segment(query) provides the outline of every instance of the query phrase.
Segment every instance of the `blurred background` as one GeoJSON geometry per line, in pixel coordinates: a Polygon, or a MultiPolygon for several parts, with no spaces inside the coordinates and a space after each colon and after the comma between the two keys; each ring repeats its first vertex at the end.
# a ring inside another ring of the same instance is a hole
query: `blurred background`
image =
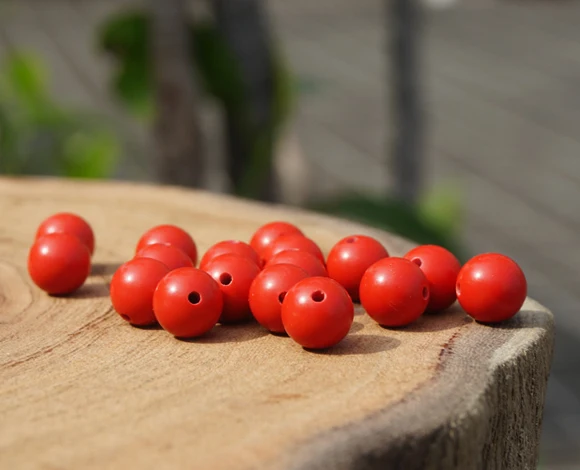
{"type": "Polygon", "coordinates": [[[580,179],[580,4],[574,1],[522,0],[266,0],[0,0],[0,173],[57,175],[66,177],[124,179],[191,186],[259,200],[296,205],[355,219],[417,240],[447,246],[463,259],[477,252],[500,251],[516,259],[527,274],[530,295],[547,305],[557,315],[557,344],[545,411],[540,468],[580,469],[580,319],[577,312],[580,253],[578,246],[580,179]]]}

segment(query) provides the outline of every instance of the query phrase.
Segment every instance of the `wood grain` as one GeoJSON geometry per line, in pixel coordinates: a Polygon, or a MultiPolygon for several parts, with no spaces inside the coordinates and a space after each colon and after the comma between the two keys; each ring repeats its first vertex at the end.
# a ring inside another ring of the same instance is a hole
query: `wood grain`
{"type": "Polygon", "coordinates": [[[257,325],[216,327],[207,337],[193,341],[178,341],[160,329],[140,329],[129,326],[110,308],[107,285],[114,268],[131,256],[139,235],[155,223],[176,223],[191,232],[202,251],[221,238],[247,239],[260,224],[275,219],[294,221],[327,251],[339,237],[362,232],[381,239],[393,255],[401,254],[412,245],[397,237],[348,222],[283,207],[262,205],[202,192],[123,183],[95,183],[37,179],[0,179],[0,468],[102,469],[141,468],[249,469],[254,468],[324,469],[379,468],[430,469],[523,469],[535,466],[546,382],[551,362],[553,335],[552,314],[531,299],[513,320],[497,328],[474,324],[457,306],[442,314],[426,316],[406,329],[390,330],[379,327],[358,309],[350,336],[326,354],[307,352],[287,338],[269,335],[257,325]],[[86,285],[70,298],[50,298],[31,285],[26,272],[26,254],[39,221],[52,213],[64,210],[79,212],[92,223],[97,239],[93,273],[86,285]]]}

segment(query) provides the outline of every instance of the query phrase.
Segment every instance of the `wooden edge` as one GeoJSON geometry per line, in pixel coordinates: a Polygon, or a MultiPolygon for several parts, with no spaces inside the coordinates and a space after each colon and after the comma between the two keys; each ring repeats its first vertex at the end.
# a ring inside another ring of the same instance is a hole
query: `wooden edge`
{"type": "Polygon", "coordinates": [[[284,461],[285,468],[293,470],[352,469],[462,469],[536,469],[538,448],[546,387],[553,353],[554,327],[552,314],[535,301],[528,300],[520,313],[510,321],[500,326],[490,327],[487,333],[481,334],[481,325],[467,324],[442,351],[440,369],[433,381],[412,394],[406,399],[360,422],[334,429],[302,444],[295,454],[284,461]],[[457,388],[465,392],[460,395],[456,393],[457,388]]]}
{"type": "Polygon", "coordinates": [[[270,220],[281,220],[286,219],[300,223],[308,223],[312,225],[323,225],[326,230],[335,228],[340,232],[344,231],[345,225],[350,226],[352,231],[358,230],[363,233],[380,238],[388,244],[388,248],[397,256],[402,255],[416,244],[398,235],[354,221],[313,211],[308,209],[281,204],[258,201],[205,190],[157,183],[153,187],[150,182],[115,180],[100,180],[67,178],[28,176],[0,176],[0,184],[13,185],[30,185],[37,188],[68,185],[72,189],[81,190],[87,188],[94,190],[102,190],[108,187],[113,187],[118,190],[134,191],[139,192],[139,197],[147,195],[153,199],[161,191],[167,195],[174,195],[176,204],[195,198],[195,202],[200,205],[210,202],[218,207],[228,208],[228,212],[242,214],[247,210],[254,210],[259,209],[270,220]]]}

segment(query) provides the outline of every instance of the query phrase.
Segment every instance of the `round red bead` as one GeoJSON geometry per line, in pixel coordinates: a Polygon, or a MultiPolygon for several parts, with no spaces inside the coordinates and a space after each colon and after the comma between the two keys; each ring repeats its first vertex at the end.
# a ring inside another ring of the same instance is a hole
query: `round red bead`
{"type": "Polygon", "coordinates": [[[134,325],[145,326],[156,323],[153,307],[153,296],[155,289],[162,278],[170,272],[166,265],[155,259],[142,257],[130,260],[119,267],[112,277],[110,288],[110,297],[114,308],[123,319],[134,325]]]}
{"type": "Polygon", "coordinates": [[[35,239],[53,233],[68,233],[77,237],[88,249],[91,255],[93,254],[95,245],[94,233],[91,227],[87,221],[81,217],[72,213],[64,212],[52,215],[43,221],[38,228],[36,234],[35,239]]]}
{"type": "Polygon", "coordinates": [[[406,259],[402,258],[391,257],[380,260],[367,269],[361,281],[359,293],[362,306],[373,319],[383,326],[396,327],[407,325],[418,319],[424,312],[429,300],[429,285],[426,277],[417,265],[406,259]]]}
{"type": "Polygon", "coordinates": [[[251,284],[260,271],[260,269],[251,259],[235,254],[225,254],[216,257],[209,261],[205,268],[206,272],[211,275],[218,284],[222,292],[224,303],[222,315],[220,317],[219,322],[223,324],[228,323],[234,323],[250,319],[252,315],[249,306],[249,292],[251,284]]]}
{"type": "Polygon", "coordinates": [[[488,323],[500,322],[508,319],[515,315],[522,307],[527,295],[527,282],[523,271],[515,261],[505,255],[494,253],[487,253],[473,257],[462,267],[457,278],[456,287],[457,298],[462,308],[477,321],[488,323]]]}
{"type": "Polygon", "coordinates": [[[136,253],[140,252],[146,246],[154,244],[164,244],[173,245],[180,249],[188,255],[192,261],[194,265],[197,263],[197,247],[192,237],[183,229],[174,225],[166,224],[162,225],[159,225],[152,228],[142,235],[137,244],[136,253]]]}
{"type": "Polygon", "coordinates": [[[148,245],[140,250],[135,257],[138,258],[142,257],[155,259],[166,265],[170,271],[184,267],[193,267],[193,262],[187,254],[176,246],[158,243],[156,244],[148,245]]]}
{"type": "Polygon", "coordinates": [[[348,292],[354,301],[359,301],[359,288],[362,277],[367,269],[373,264],[379,260],[389,256],[388,252],[382,244],[374,238],[363,235],[352,235],[342,239],[333,246],[328,256],[326,265],[329,277],[333,278],[343,286],[348,292]]]}
{"type": "Polygon", "coordinates": [[[56,232],[39,237],[32,246],[28,255],[28,272],[33,282],[40,288],[50,294],[54,295],[71,293],[82,286],[90,273],[91,265],[91,259],[88,247],[78,238],[73,234],[56,232]]]}
{"type": "Polygon", "coordinates": [[[328,275],[327,271],[324,265],[316,256],[309,252],[293,250],[285,250],[273,256],[267,263],[266,267],[278,264],[291,264],[299,267],[303,269],[312,277],[327,277],[328,275]]]}
{"type": "Polygon", "coordinates": [[[302,235],[302,231],[297,227],[291,223],[280,221],[275,221],[266,224],[257,229],[257,230],[253,235],[250,241],[251,246],[262,259],[263,257],[263,252],[275,239],[284,234],[295,233],[302,235]]]}
{"type": "Polygon", "coordinates": [[[352,301],[346,290],[338,283],[329,277],[311,277],[300,281],[288,291],[284,299],[281,312],[283,325],[286,331],[291,338],[303,347],[313,349],[324,349],[337,344],[347,335],[352,325],[354,317],[354,309],[352,301]]]}
{"type": "Polygon", "coordinates": [[[201,336],[211,330],[216,324],[222,312],[223,304],[223,298],[220,288],[214,279],[207,272],[191,267],[177,268],[164,277],[159,283],[154,293],[153,300],[153,308],[158,322],[166,331],[179,338],[189,338],[201,336]]]}
{"type": "Polygon", "coordinates": [[[449,251],[441,246],[433,245],[422,245],[411,250],[403,257],[418,265],[425,275],[429,283],[430,296],[427,311],[432,312],[437,312],[445,309],[452,305],[456,299],[455,285],[461,266],[459,260],[449,251]]]}
{"type": "Polygon", "coordinates": [[[303,269],[297,266],[289,264],[275,264],[266,267],[259,273],[252,283],[249,292],[249,302],[251,311],[253,315],[260,324],[270,331],[276,333],[282,333],[285,331],[282,323],[281,316],[282,303],[289,289],[293,287],[296,283],[308,277],[308,273],[303,269]]]}
{"type": "Polygon", "coordinates": [[[210,247],[205,253],[200,262],[200,269],[204,269],[210,260],[222,254],[235,254],[246,257],[255,262],[258,267],[263,266],[260,258],[254,249],[248,244],[242,241],[236,240],[225,240],[217,243],[210,247]]]}
{"type": "Polygon", "coordinates": [[[279,253],[288,250],[304,251],[312,254],[324,264],[325,261],[324,256],[319,246],[312,240],[300,234],[294,233],[291,234],[281,235],[268,246],[262,253],[263,259],[267,262],[279,253]]]}

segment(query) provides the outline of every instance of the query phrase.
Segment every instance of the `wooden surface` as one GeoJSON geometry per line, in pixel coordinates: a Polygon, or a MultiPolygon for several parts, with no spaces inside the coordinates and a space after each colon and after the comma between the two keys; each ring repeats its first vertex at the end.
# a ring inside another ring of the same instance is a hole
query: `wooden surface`
{"type": "Polygon", "coordinates": [[[439,316],[425,316],[409,328],[394,330],[380,328],[358,309],[350,336],[326,354],[306,352],[287,338],[271,336],[257,325],[215,328],[206,338],[188,342],[178,341],[160,329],[134,329],[112,312],[106,285],[114,268],[129,257],[140,234],[157,223],[175,223],[191,231],[201,251],[223,238],[248,239],[258,225],[276,218],[295,222],[327,251],[336,240],[351,233],[366,233],[381,239],[395,256],[412,246],[404,240],[351,223],[289,209],[257,205],[210,194],[126,184],[0,179],[0,468],[197,468],[282,468],[527,469],[535,466],[546,382],[552,354],[553,327],[551,314],[533,300],[527,300],[521,312],[510,322],[495,328],[474,324],[457,307],[439,316]],[[71,298],[50,298],[31,285],[26,272],[26,255],[37,224],[49,214],[63,209],[83,214],[95,228],[97,245],[90,282],[71,298]]]}

